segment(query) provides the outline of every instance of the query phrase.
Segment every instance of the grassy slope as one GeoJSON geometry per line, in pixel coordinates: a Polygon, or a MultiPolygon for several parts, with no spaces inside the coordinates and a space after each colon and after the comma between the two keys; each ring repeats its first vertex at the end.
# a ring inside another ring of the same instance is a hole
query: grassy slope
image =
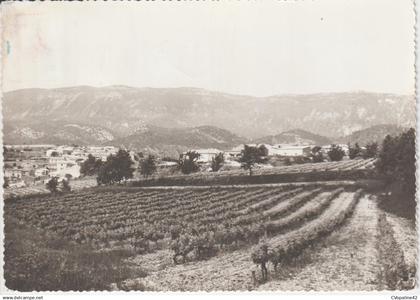
{"type": "Polygon", "coordinates": [[[20,291],[73,290],[103,290],[110,289],[110,283],[118,282],[132,276],[143,276],[142,271],[130,269],[121,262],[130,254],[119,251],[107,252],[95,252],[90,247],[73,244],[56,236],[44,233],[20,224],[16,221],[6,216],[5,229],[5,261],[4,270],[6,285],[9,289],[20,291]]]}

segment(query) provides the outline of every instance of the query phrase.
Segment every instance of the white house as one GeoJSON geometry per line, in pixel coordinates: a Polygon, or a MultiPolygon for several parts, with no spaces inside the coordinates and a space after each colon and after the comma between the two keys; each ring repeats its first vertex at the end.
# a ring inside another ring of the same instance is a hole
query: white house
{"type": "Polygon", "coordinates": [[[9,182],[8,186],[11,188],[18,188],[25,187],[26,185],[24,181],[18,181],[14,182],[9,182]]]}
{"type": "MultiPolygon", "coordinates": [[[[245,145],[243,144],[233,148],[230,150],[224,152],[224,156],[225,160],[233,160],[240,157],[241,155],[242,150],[243,150],[245,145]]],[[[272,147],[271,145],[267,144],[246,144],[247,146],[254,147],[259,147],[264,146],[268,151],[268,155],[270,155],[270,150],[272,147]]]]}
{"type": "Polygon", "coordinates": [[[36,168],[34,173],[36,177],[37,177],[47,176],[49,174],[49,170],[46,168],[38,168],[37,170],[36,168]]]}
{"type": "Polygon", "coordinates": [[[21,169],[5,169],[4,174],[5,177],[11,179],[21,179],[23,175],[23,173],[21,169]]]}
{"type": "Polygon", "coordinates": [[[226,161],[230,161],[240,157],[241,153],[241,151],[235,150],[228,150],[230,151],[225,151],[224,154],[224,158],[226,161]]]}
{"type": "MultiPolygon", "coordinates": [[[[207,163],[211,162],[214,157],[218,154],[222,152],[222,151],[212,148],[208,148],[210,149],[201,149],[189,150],[195,152],[196,152],[200,155],[197,161],[199,163],[207,163]]],[[[184,151],[183,156],[187,153],[185,152],[184,151]]]]}
{"type": "Polygon", "coordinates": [[[157,166],[161,168],[172,167],[178,165],[178,163],[177,162],[169,161],[159,161],[161,162],[157,163],[157,166]]]}
{"type": "Polygon", "coordinates": [[[290,157],[303,156],[307,156],[310,154],[311,150],[311,146],[290,145],[286,144],[278,144],[268,148],[270,157],[271,156],[286,156],[290,157]]]}
{"type": "Polygon", "coordinates": [[[118,148],[111,146],[91,146],[87,148],[88,155],[89,154],[90,154],[97,158],[103,160],[101,161],[106,161],[107,157],[112,154],[116,154],[118,152],[118,148]]]}
{"type": "Polygon", "coordinates": [[[56,156],[71,155],[75,148],[75,147],[70,146],[66,146],[62,145],[55,148],[49,149],[46,151],[46,155],[47,157],[56,156]]]}
{"type": "Polygon", "coordinates": [[[62,158],[58,159],[54,157],[55,158],[51,158],[48,166],[49,172],[49,176],[52,177],[65,177],[66,174],[70,174],[73,178],[77,178],[80,177],[80,167],[75,161],[67,160],[62,158]]]}

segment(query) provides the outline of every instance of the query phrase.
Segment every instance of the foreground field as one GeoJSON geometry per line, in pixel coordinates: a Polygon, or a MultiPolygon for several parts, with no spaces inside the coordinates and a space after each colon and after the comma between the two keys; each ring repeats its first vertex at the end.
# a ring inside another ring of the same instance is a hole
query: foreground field
{"type": "MultiPolygon", "coordinates": [[[[234,247],[241,243],[254,243],[268,231],[273,234],[287,228],[293,223],[302,223],[305,219],[316,216],[341,190],[336,186],[327,186],[307,185],[303,187],[292,185],[260,186],[196,189],[158,189],[92,190],[55,197],[48,196],[14,200],[6,203],[6,211],[10,211],[16,218],[41,230],[51,231],[78,243],[89,243],[100,249],[129,248],[141,253],[148,252],[167,247],[172,240],[179,242],[181,247],[194,237],[212,241],[220,247],[234,247]],[[293,217],[289,223],[279,224],[276,220],[300,207],[305,215],[293,217]],[[313,207],[311,199],[320,199],[320,207],[313,207]]],[[[179,248],[181,256],[189,254],[179,248]]]]}
{"type": "MultiPolygon", "coordinates": [[[[120,265],[131,270],[124,275],[117,275],[118,281],[104,282],[104,286],[115,289],[164,290],[192,290],[297,289],[350,289],[350,277],[354,282],[354,289],[405,288],[413,270],[409,270],[413,255],[409,256],[409,264],[402,253],[401,272],[391,274],[387,267],[396,256],[392,247],[385,247],[379,254],[377,250],[380,236],[378,223],[383,222],[402,231],[406,226],[398,220],[394,220],[394,226],[381,215],[374,196],[365,194],[351,182],[332,182],[328,183],[312,183],[242,186],[162,188],[118,188],[90,189],[63,195],[13,199],[5,202],[5,218],[16,220],[21,225],[61,236],[72,244],[92,247],[92,251],[124,251],[126,257],[120,265]],[[255,253],[259,253],[262,243],[268,247],[270,254],[268,261],[268,281],[263,280],[260,266],[255,265],[255,253]]],[[[385,233],[391,246],[396,241],[391,230],[385,233]]],[[[6,257],[6,262],[14,260],[12,252],[10,257],[6,257]]]]}

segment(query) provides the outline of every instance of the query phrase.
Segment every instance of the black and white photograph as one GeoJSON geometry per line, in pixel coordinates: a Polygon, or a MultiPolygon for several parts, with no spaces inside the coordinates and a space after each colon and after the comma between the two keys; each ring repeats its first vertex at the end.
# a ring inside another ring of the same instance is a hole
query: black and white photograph
{"type": "Polygon", "coordinates": [[[153,1],[70,2],[8,1],[1,3],[2,137],[3,148],[2,193],[2,295],[40,295],[44,292],[151,292],[374,292],[389,291],[414,296],[417,290],[416,159],[415,2],[410,0],[216,1],[153,1]]]}

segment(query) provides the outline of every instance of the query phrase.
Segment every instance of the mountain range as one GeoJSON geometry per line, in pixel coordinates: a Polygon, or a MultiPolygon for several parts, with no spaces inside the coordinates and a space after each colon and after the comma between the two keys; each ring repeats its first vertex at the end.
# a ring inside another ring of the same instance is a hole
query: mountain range
{"type": "Polygon", "coordinates": [[[294,129],[274,135],[271,135],[255,139],[253,142],[259,144],[263,143],[270,144],[303,144],[320,145],[324,145],[331,144],[332,140],[324,136],[319,135],[311,133],[311,132],[300,129],[294,129]]]}
{"type": "Polygon", "coordinates": [[[369,143],[376,142],[380,145],[386,135],[396,136],[408,128],[406,128],[395,125],[385,124],[380,124],[382,125],[377,125],[361,130],[356,131],[351,134],[338,139],[338,142],[347,144],[348,143],[352,144],[357,143],[362,146],[363,146],[369,143]]]}
{"type": "Polygon", "coordinates": [[[195,88],[137,88],[122,86],[95,87],[79,86],[54,89],[24,89],[5,93],[3,98],[4,142],[8,144],[33,143],[80,144],[107,144],[153,150],[193,147],[211,147],[223,149],[245,142],[302,142],[315,141],[322,144],[332,141],[355,140],[358,132],[381,124],[392,124],[388,129],[384,127],[380,130],[411,127],[415,125],[415,96],[409,96],[361,92],[300,95],[285,95],[266,97],[258,97],[228,94],[195,88]]]}

